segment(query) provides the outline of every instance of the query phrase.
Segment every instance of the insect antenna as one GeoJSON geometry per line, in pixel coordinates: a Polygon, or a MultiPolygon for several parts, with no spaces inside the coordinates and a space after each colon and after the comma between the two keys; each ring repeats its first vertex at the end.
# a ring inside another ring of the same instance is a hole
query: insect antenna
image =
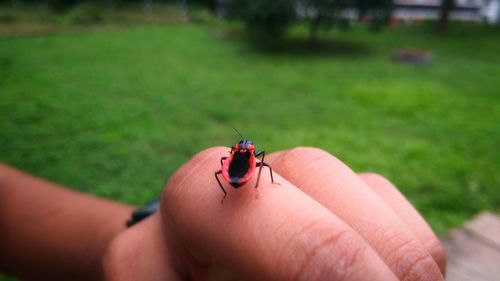
{"type": "Polygon", "coordinates": [[[241,140],[244,140],[244,138],[240,132],[233,126],[231,126],[239,135],[241,138],[241,140]]]}

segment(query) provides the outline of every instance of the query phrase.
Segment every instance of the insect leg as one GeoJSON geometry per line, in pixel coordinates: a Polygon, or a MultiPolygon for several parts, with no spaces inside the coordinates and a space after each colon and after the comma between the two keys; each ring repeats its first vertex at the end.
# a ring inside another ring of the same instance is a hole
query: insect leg
{"type": "Polygon", "coordinates": [[[223,165],[223,161],[227,159],[229,157],[223,157],[220,159],[221,165],[222,166],[223,165]]]}
{"type": "Polygon", "coordinates": [[[223,202],[227,194],[227,193],[223,187],[218,177],[218,175],[222,173],[222,170],[218,170],[220,171],[215,172],[215,177],[220,187],[224,193],[224,195],[221,201],[221,204],[223,204],[223,202]]]}
{"type": "Polygon", "coordinates": [[[269,168],[271,179],[272,183],[277,183],[274,180],[273,175],[273,171],[270,165],[264,162],[260,162],[256,164],[258,165],[256,166],[260,166],[262,168],[264,166],[269,168]]]}
{"type": "Polygon", "coordinates": [[[255,155],[256,157],[262,155],[262,161],[256,164],[256,167],[260,167],[259,170],[257,179],[256,183],[255,188],[257,188],[259,183],[262,169],[263,166],[258,164],[263,163],[265,156],[265,151],[259,151],[255,153],[255,155]]]}
{"type": "Polygon", "coordinates": [[[255,157],[260,157],[261,155],[265,155],[265,151],[263,150],[259,150],[254,152],[255,157]]]}

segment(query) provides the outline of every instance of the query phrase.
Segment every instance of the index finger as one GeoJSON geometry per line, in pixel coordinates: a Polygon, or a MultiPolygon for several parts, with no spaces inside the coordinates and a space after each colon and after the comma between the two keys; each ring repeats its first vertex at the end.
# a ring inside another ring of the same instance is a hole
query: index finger
{"type": "Polygon", "coordinates": [[[167,229],[173,231],[175,237],[190,256],[219,264],[227,265],[240,276],[254,280],[396,280],[395,276],[373,250],[355,231],[320,204],[278,175],[274,175],[279,185],[272,184],[268,173],[262,172],[256,199],[255,177],[237,191],[227,185],[228,195],[223,204],[219,203],[223,195],[214,177],[214,172],[220,168],[220,158],[227,155],[229,148],[219,147],[209,149],[200,153],[176,172],[168,182],[162,197],[161,213],[167,229]]]}

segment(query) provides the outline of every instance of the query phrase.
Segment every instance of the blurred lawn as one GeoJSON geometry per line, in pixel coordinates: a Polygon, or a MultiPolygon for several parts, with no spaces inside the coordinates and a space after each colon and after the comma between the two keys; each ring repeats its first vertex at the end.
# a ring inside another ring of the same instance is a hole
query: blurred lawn
{"type": "Polygon", "coordinates": [[[237,128],[260,148],[270,152],[303,145],[320,147],[339,157],[357,171],[376,171],[390,178],[423,214],[439,234],[483,209],[499,211],[500,207],[500,52],[500,31],[495,29],[468,26],[454,29],[444,38],[429,36],[418,27],[373,33],[360,29],[329,34],[335,41],[315,52],[305,50],[299,39],[308,36],[299,28],[293,31],[297,39],[289,42],[290,52],[265,53],[252,49],[235,30],[208,24],[178,24],[174,25],[94,29],[75,33],[24,37],[0,36],[0,160],[30,172],[79,190],[134,204],[142,204],[159,195],[165,180],[183,163],[200,150],[210,146],[234,144],[239,139],[230,125],[237,128]],[[389,58],[400,47],[424,48],[433,52],[436,58],[432,64],[423,66],[395,64],[389,58]]]}

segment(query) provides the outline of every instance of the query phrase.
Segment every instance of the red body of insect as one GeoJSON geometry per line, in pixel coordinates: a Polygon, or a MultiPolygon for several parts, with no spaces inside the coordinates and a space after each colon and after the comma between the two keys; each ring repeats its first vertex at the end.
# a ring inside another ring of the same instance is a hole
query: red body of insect
{"type": "Polygon", "coordinates": [[[248,140],[241,140],[240,142],[234,145],[231,149],[230,155],[227,157],[223,157],[220,159],[222,168],[215,172],[215,177],[224,194],[222,202],[227,194],[219,179],[218,175],[222,174],[223,179],[236,189],[248,182],[254,173],[256,167],[259,167],[259,171],[255,188],[257,188],[259,183],[261,171],[264,166],[270,168],[271,181],[274,183],[273,175],[271,167],[266,163],[264,161],[265,155],[265,151],[255,151],[255,147],[252,141],[248,140]],[[262,161],[257,162],[257,157],[262,156],[262,161]]]}

